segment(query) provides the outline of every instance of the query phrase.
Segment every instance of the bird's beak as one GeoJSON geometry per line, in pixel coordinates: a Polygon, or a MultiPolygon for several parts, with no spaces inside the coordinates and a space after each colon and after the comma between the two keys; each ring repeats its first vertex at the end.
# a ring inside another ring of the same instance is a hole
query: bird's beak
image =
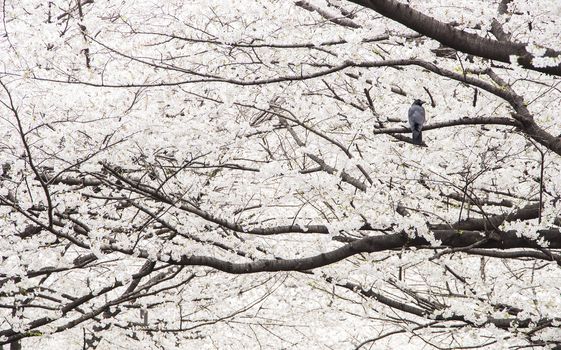
{"type": "Polygon", "coordinates": [[[426,104],[426,101],[421,101],[420,103],[421,105],[426,104]]]}

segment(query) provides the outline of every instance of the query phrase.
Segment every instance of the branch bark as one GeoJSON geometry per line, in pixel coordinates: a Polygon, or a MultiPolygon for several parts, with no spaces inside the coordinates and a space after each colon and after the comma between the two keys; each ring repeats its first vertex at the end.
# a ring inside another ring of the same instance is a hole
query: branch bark
{"type": "Polygon", "coordinates": [[[308,11],[312,12],[316,12],[329,21],[334,23],[346,27],[355,28],[360,28],[362,27],[350,19],[343,16],[338,16],[328,11],[314,5],[306,1],[295,1],[295,5],[300,7],[308,11]]]}
{"type": "MultiPolygon", "coordinates": [[[[497,125],[516,126],[521,126],[518,122],[510,118],[498,117],[475,117],[473,118],[463,118],[461,119],[435,123],[423,126],[423,131],[437,129],[451,126],[466,125],[486,125],[493,124],[497,125]]],[[[406,133],[410,133],[411,129],[407,127],[397,127],[395,128],[388,128],[374,129],[372,134],[387,134],[406,133]]]]}
{"type": "MultiPolygon", "coordinates": [[[[397,249],[405,247],[426,247],[431,245],[424,237],[410,238],[405,234],[397,233],[388,235],[370,236],[354,241],[329,252],[301,259],[286,259],[260,260],[249,262],[236,263],[208,256],[184,255],[177,258],[166,258],[164,262],[174,265],[189,266],[207,266],[225,272],[235,274],[244,274],[262,272],[293,271],[305,271],[332,264],[357,254],[364,253],[369,253],[397,249]]],[[[435,238],[442,242],[439,247],[461,248],[471,246],[484,238],[479,231],[438,230],[434,232],[435,238]]],[[[479,245],[477,249],[498,249],[527,248],[542,249],[534,240],[520,237],[515,230],[501,233],[499,240],[488,239],[484,244],[479,245]]],[[[541,239],[547,241],[551,249],[561,248],[561,230],[541,230],[537,232],[541,239]]],[[[150,253],[142,251],[136,254],[142,258],[148,258],[150,253]]],[[[114,249],[131,255],[132,252],[119,249],[114,249]]]]}
{"type": "MultiPolygon", "coordinates": [[[[475,55],[484,58],[510,63],[510,56],[518,56],[518,63],[525,68],[553,75],[561,76],[561,63],[551,67],[538,67],[532,63],[534,56],[527,51],[524,44],[503,40],[499,41],[484,37],[455,28],[450,24],[439,21],[396,0],[348,0],[354,3],[371,9],[386,17],[396,21],[419,33],[438,41],[442,44],[462,52],[475,55]]],[[[559,57],[561,53],[547,48],[545,57],[559,57]]]]}

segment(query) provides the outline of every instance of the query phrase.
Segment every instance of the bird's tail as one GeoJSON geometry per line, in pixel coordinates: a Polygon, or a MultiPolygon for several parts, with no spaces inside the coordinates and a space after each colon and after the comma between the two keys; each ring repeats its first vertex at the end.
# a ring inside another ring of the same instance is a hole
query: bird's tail
{"type": "Polygon", "coordinates": [[[413,130],[412,133],[412,137],[413,143],[418,144],[416,145],[421,145],[422,143],[422,131],[420,130],[413,130]]]}

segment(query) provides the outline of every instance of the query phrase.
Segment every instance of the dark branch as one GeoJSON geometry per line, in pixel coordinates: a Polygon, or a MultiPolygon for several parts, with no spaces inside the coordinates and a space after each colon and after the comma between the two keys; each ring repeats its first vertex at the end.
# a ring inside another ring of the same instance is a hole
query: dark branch
{"type": "MultiPolygon", "coordinates": [[[[208,256],[184,255],[178,258],[165,259],[166,263],[185,266],[208,266],[224,272],[235,274],[244,274],[261,272],[288,271],[305,271],[332,264],[357,254],[368,253],[398,249],[405,247],[423,247],[430,246],[429,242],[421,237],[411,239],[405,234],[395,234],[366,237],[347,244],[335,250],[306,258],[292,259],[259,260],[245,263],[235,263],[208,256]]],[[[472,246],[483,239],[481,232],[473,231],[439,230],[434,232],[435,238],[442,242],[439,247],[459,248],[472,246]]],[[[517,248],[529,248],[542,249],[535,241],[519,236],[516,231],[502,232],[498,240],[487,239],[484,244],[479,245],[477,249],[497,249],[501,250],[517,248]]],[[[542,230],[537,232],[541,240],[548,241],[550,250],[561,248],[561,230],[542,230]]],[[[148,252],[140,251],[139,256],[143,258],[149,258],[148,252]]],[[[128,254],[133,252],[116,249],[128,254]]]]}
{"type": "MultiPolygon", "coordinates": [[[[521,124],[511,118],[495,117],[475,117],[473,118],[463,118],[461,119],[435,123],[423,126],[423,131],[437,129],[451,126],[466,125],[488,125],[492,124],[499,125],[514,126],[518,127],[521,124]]],[[[372,134],[387,134],[406,133],[410,133],[411,129],[407,127],[397,127],[395,128],[390,128],[374,129],[372,134]]]]}
{"type": "MultiPolygon", "coordinates": [[[[449,24],[441,22],[416,10],[405,4],[401,3],[396,0],[349,0],[352,2],[371,9],[410,28],[443,44],[456,50],[481,57],[508,63],[510,63],[510,56],[518,56],[518,63],[525,68],[550,74],[561,76],[561,63],[551,67],[537,67],[532,64],[534,56],[527,51],[524,44],[507,41],[499,41],[487,38],[455,28],[449,24]]],[[[555,57],[561,55],[561,53],[548,48],[545,55],[547,57],[555,57]]]]}

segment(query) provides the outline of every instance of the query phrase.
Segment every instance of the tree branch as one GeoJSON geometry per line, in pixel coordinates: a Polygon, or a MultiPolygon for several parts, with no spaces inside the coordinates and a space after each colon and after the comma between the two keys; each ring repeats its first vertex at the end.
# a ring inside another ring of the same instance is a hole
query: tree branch
{"type": "MultiPolygon", "coordinates": [[[[561,76],[561,63],[551,67],[538,67],[532,64],[532,61],[535,57],[526,50],[524,44],[507,41],[498,41],[487,38],[455,28],[449,24],[441,22],[414,9],[407,5],[395,0],[348,0],[354,3],[371,9],[386,17],[396,21],[419,33],[438,41],[442,44],[462,52],[475,55],[484,58],[510,63],[510,56],[518,56],[518,63],[525,68],[554,75],[561,76]]],[[[561,53],[551,49],[547,49],[545,57],[559,57],[561,53]]]]}
{"type": "Polygon", "coordinates": [[[320,8],[306,1],[295,1],[295,5],[300,7],[306,10],[311,12],[315,11],[327,20],[339,25],[352,28],[361,28],[361,26],[355,23],[355,22],[348,18],[335,15],[326,10],[320,8]]]}
{"type": "MultiPolygon", "coordinates": [[[[250,262],[236,263],[208,256],[200,256],[184,254],[180,257],[167,257],[161,261],[169,264],[185,266],[204,266],[211,267],[224,272],[235,274],[244,274],[261,272],[294,271],[305,271],[332,264],[357,254],[368,253],[398,249],[405,247],[423,247],[430,246],[430,242],[421,237],[410,238],[405,234],[397,233],[388,235],[370,236],[354,241],[334,250],[307,258],[293,259],[258,260],[250,262]]],[[[434,232],[435,239],[442,242],[439,247],[459,248],[472,246],[484,237],[481,232],[473,231],[439,230],[434,232]]],[[[533,240],[518,236],[516,231],[502,232],[498,240],[489,239],[485,243],[478,246],[479,249],[493,249],[532,248],[540,249],[541,247],[533,240]]],[[[541,239],[548,242],[551,249],[561,248],[561,230],[541,230],[537,232],[541,239]]],[[[134,254],[129,250],[124,250],[120,248],[108,246],[107,249],[111,249],[128,254],[134,254]]],[[[150,255],[147,251],[141,251],[135,255],[147,259],[150,255]]]]}
{"type": "MultiPolygon", "coordinates": [[[[463,118],[461,119],[448,121],[435,123],[423,126],[423,131],[437,129],[451,126],[466,125],[489,125],[493,124],[498,125],[502,125],[519,127],[520,123],[510,118],[498,117],[476,117],[472,118],[463,118]]],[[[388,128],[374,129],[372,134],[387,134],[406,133],[410,133],[412,129],[405,127],[397,127],[395,128],[388,128]]]]}

